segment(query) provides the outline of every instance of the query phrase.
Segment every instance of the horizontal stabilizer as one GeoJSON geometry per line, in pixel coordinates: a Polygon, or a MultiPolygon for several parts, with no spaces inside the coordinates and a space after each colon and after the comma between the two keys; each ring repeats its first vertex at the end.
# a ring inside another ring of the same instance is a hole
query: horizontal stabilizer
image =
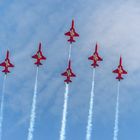
{"type": "Polygon", "coordinates": [[[42,65],[42,63],[40,62],[36,62],[33,64],[40,66],[38,65],[42,65]]]}
{"type": "Polygon", "coordinates": [[[90,65],[94,67],[94,68],[100,66],[96,63],[94,63],[90,65]]]}
{"type": "Polygon", "coordinates": [[[6,69],[5,68],[2,72],[6,73],[10,73],[10,71],[6,69]]]}
{"type": "Polygon", "coordinates": [[[117,77],[115,78],[119,80],[119,81],[125,79],[122,77],[117,77]]]}
{"type": "Polygon", "coordinates": [[[72,80],[67,79],[63,81],[67,83],[67,84],[73,81],[70,81],[72,80]]]}
{"type": "Polygon", "coordinates": [[[75,40],[70,38],[68,41],[68,42],[72,42],[70,43],[75,42],[75,40]]]}

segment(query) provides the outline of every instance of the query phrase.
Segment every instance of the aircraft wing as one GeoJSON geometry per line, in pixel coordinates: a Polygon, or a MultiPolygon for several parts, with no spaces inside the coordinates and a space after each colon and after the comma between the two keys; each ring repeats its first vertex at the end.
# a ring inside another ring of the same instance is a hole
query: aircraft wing
{"type": "Polygon", "coordinates": [[[102,58],[98,56],[98,60],[100,61],[104,60],[102,58]]]}
{"type": "Polygon", "coordinates": [[[9,62],[9,67],[14,67],[14,65],[10,63],[9,62]]]}
{"type": "Polygon", "coordinates": [[[67,76],[67,72],[65,72],[60,75],[64,76],[67,76]]]}
{"type": "Polygon", "coordinates": [[[70,32],[66,32],[65,34],[66,36],[70,36],[70,32]]]}
{"type": "Polygon", "coordinates": [[[76,76],[72,71],[71,73],[71,77],[76,77],[76,76]]]}
{"type": "Polygon", "coordinates": [[[75,32],[75,36],[74,34],[75,37],[79,37],[79,34],[75,32]]]}
{"type": "Polygon", "coordinates": [[[91,56],[87,59],[92,60],[93,60],[93,56],[91,56]]]}
{"type": "Polygon", "coordinates": [[[127,74],[127,73],[123,68],[123,74],[127,74]]]}
{"type": "Polygon", "coordinates": [[[1,63],[0,62],[0,66],[6,66],[5,62],[1,63]]]}
{"type": "Polygon", "coordinates": [[[46,57],[42,55],[42,59],[46,60],[46,57]]]}
{"type": "Polygon", "coordinates": [[[37,52],[40,53],[42,59],[46,60],[46,57],[42,55],[44,54],[40,51],[41,52],[37,52]]]}
{"type": "Polygon", "coordinates": [[[36,54],[31,57],[37,59],[38,58],[37,54],[36,54]]]}
{"type": "Polygon", "coordinates": [[[113,71],[113,73],[118,73],[119,72],[117,68],[116,70],[113,71]]]}

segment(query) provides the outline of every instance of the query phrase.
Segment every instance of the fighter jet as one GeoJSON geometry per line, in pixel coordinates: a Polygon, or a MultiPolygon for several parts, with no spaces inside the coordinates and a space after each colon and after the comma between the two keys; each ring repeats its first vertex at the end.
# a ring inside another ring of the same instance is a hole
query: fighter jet
{"type": "Polygon", "coordinates": [[[72,20],[72,24],[69,32],[65,33],[65,35],[70,37],[71,38],[67,41],[71,43],[74,42],[75,42],[74,37],[79,37],[79,34],[75,31],[74,24],[74,20],[72,20]]]}
{"type": "Polygon", "coordinates": [[[100,65],[97,64],[98,61],[102,61],[103,59],[99,56],[98,51],[98,44],[96,42],[95,51],[92,56],[91,55],[88,59],[93,61],[93,64],[90,65],[93,66],[95,68],[100,65]]]}
{"type": "Polygon", "coordinates": [[[14,65],[10,62],[9,55],[9,51],[7,51],[6,57],[4,62],[0,63],[0,66],[4,67],[4,70],[2,72],[6,73],[4,74],[10,73],[9,68],[10,67],[14,67],[14,65]]]}
{"type": "Polygon", "coordinates": [[[120,61],[117,69],[113,71],[113,73],[117,73],[119,75],[115,78],[118,79],[119,81],[123,79],[122,74],[127,74],[127,72],[123,69],[122,62],[122,57],[120,57],[120,61]]]}
{"type": "Polygon", "coordinates": [[[72,83],[71,78],[72,77],[76,77],[76,75],[72,72],[71,65],[71,61],[69,59],[69,62],[67,70],[63,73],[60,75],[67,77],[66,80],[63,81],[66,82],[68,85],[71,81],[72,83]]]}
{"type": "Polygon", "coordinates": [[[39,48],[36,54],[31,57],[37,60],[36,61],[34,64],[38,66],[42,65],[41,60],[46,60],[46,58],[47,57],[43,56],[41,49],[41,43],[39,43],[39,48]]]}

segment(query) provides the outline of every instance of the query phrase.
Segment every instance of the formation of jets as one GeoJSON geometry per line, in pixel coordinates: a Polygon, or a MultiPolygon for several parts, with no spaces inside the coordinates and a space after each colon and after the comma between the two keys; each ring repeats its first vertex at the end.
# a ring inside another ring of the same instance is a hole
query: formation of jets
{"type": "MultiPolygon", "coordinates": [[[[65,72],[60,75],[67,77],[66,78],[64,81],[65,82],[68,84],[71,82],[72,82],[71,77],[76,77],[76,76],[73,72],[71,66],[71,60],[69,60],[68,65],[68,66],[65,72]]],[[[71,27],[69,31],[65,33],[65,36],[68,36],[70,38],[66,41],[70,42],[71,45],[74,41],[75,43],[75,39],[73,38],[78,37],[79,37],[79,35],[75,30],[74,24],[74,20],[72,20],[72,22],[71,27]]]]}
{"type": "MultiPolygon", "coordinates": [[[[98,45],[96,42],[95,50],[92,55],[93,56],[88,57],[88,59],[92,61],[91,67],[92,65],[94,69],[95,68],[99,66],[98,61],[102,61],[103,59],[99,56],[98,51],[98,45]]],[[[71,82],[72,82],[71,77],[76,77],[76,76],[73,72],[71,66],[71,60],[69,60],[68,65],[68,66],[65,72],[60,75],[67,77],[66,78],[64,81],[65,82],[68,84],[71,82]]],[[[36,62],[34,64],[38,66],[38,67],[43,64],[41,62],[42,60],[46,60],[46,58],[43,54],[41,48],[41,43],[39,43],[39,47],[37,53],[31,57],[34,59],[36,59],[36,62]]],[[[72,22],[71,27],[69,31],[64,34],[69,37],[68,42],[72,43],[75,42],[75,37],[79,37],[79,35],[75,30],[74,24],[74,20],[72,20],[72,22]]],[[[15,66],[10,62],[9,55],[9,51],[7,51],[6,57],[4,62],[0,63],[0,66],[5,68],[4,69],[2,72],[4,72],[6,74],[10,73],[9,67],[10,68],[15,66]]],[[[123,79],[122,75],[125,74],[127,74],[127,71],[124,70],[122,64],[122,57],[120,57],[120,61],[117,69],[116,69],[112,72],[118,74],[116,78],[119,81],[123,79]]]]}
{"type": "MultiPolygon", "coordinates": [[[[98,45],[96,42],[95,50],[96,51],[94,51],[92,56],[88,57],[88,59],[92,61],[91,67],[92,65],[94,69],[95,68],[99,66],[98,61],[102,61],[103,59],[99,56],[98,51],[98,45]]],[[[70,31],[65,33],[66,36],[69,36],[68,42],[72,43],[75,42],[74,37],[79,37],[79,35],[75,30],[74,24],[74,20],[72,20],[72,22],[71,26],[70,31]]],[[[67,78],[67,79],[63,81],[67,83],[67,84],[71,82],[72,82],[71,79],[71,77],[75,77],[76,75],[72,72],[71,65],[71,61],[69,61],[69,64],[67,70],[63,73],[60,75],[68,77],[67,78]]],[[[117,73],[119,75],[115,78],[120,81],[121,80],[123,79],[122,74],[127,74],[127,73],[123,68],[122,63],[122,59],[120,56],[120,63],[117,69],[113,71],[113,73],[117,73]]]]}

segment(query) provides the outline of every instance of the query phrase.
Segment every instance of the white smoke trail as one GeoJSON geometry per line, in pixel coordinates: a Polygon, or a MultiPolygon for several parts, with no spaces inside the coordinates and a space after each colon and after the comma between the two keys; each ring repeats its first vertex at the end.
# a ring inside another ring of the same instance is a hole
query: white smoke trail
{"type": "Polygon", "coordinates": [[[66,84],[66,87],[64,95],[64,99],[63,112],[62,120],[61,125],[60,138],[60,140],[65,140],[65,131],[66,127],[67,115],[67,111],[68,97],[69,86],[70,85],[66,84]]]}
{"type": "MultiPolygon", "coordinates": [[[[63,110],[63,114],[61,123],[60,138],[58,139],[62,140],[65,140],[65,131],[66,127],[67,115],[67,110],[68,98],[69,86],[70,85],[66,84],[64,96],[64,101],[63,110]]],[[[69,52],[68,59],[68,64],[71,58],[71,51],[72,45],[70,44],[69,52]]]]}
{"type": "Polygon", "coordinates": [[[69,52],[68,61],[71,59],[71,51],[72,45],[70,44],[69,52]]]}
{"type": "Polygon", "coordinates": [[[118,139],[118,135],[119,127],[118,129],[119,119],[119,92],[120,86],[120,82],[118,81],[117,95],[116,108],[115,121],[114,131],[114,135],[113,140],[117,140],[118,139]]]}
{"type": "Polygon", "coordinates": [[[94,86],[95,80],[94,82],[95,76],[95,67],[93,70],[93,74],[92,85],[91,92],[90,101],[89,110],[88,119],[86,133],[86,140],[90,140],[91,139],[92,125],[93,114],[93,110],[94,96],[94,86]]]}
{"type": "Polygon", "coordinates": [[[0,112],[0,140],[2,140],[2,131],[3,117],[4,103],[5,91],[5,86],[6,78],[6,74],[5,74],[3,82],[2,93],[1,101],[0,112]]]}
{"type": "Polygon", "coordinates": [[[28,140],[33,140],[34,125],[35,124],[36,112],[36,106],[37,92],[37,86],[38,82],[37,84],[38,78],[38,68],[37,66],[36,75],[35,84],[34,88],[34,92],[32,104],[32,108],[30,118],[30,125],[28,131],[28,140]]]}

